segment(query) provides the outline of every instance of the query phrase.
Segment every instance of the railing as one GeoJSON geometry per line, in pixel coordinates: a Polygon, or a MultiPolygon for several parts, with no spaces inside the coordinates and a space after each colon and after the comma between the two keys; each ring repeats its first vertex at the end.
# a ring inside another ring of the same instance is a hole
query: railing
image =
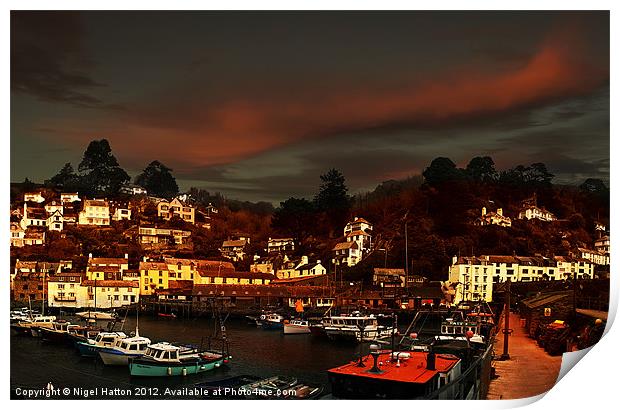
{"type": "Polygon", "coordinates": [[[78,298],[74,297],[66,297],[54,296],[54,300],[58,302],[76,302],[78,298]]]}
{"type": "Polygon", "coordinates": [[[491,341],[485,352],[470,365],[457,379],[426,396],[420,397],[420,399],[429,400],[442,400],[446,399],[455,400],[469,400],[484,399],[487,394],[490,382],[491,372],[491,366],[493,355],[493,344],[491,341]]]}

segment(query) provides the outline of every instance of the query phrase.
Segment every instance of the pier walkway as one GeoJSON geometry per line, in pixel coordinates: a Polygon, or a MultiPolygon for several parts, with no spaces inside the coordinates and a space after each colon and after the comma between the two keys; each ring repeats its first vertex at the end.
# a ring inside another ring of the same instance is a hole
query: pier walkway
{"type": "MultiPolygon", "coordinates": [[[[509,350],[510,360],[493,362],[498,378],[490,382],[489,391],[486,399],[496,400],[519,399],[539,395],[549,390],[554,386],[558,376],[563,356],[551,356],[538,346],[536,341],[528,336],[525,329],[520,326],[519,314],[511,313],[510,322],[513,332],[509,339],[509,350]]],[[[502,355],[504,336],[500,330],[496,337],[494,349],[496,358],[502,355]]]]}

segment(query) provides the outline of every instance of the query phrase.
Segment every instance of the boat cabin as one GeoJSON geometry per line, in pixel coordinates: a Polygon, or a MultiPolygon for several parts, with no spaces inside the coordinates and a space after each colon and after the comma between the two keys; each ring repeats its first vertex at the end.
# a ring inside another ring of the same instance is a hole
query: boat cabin
{"type": "MultiPolygon", "coordinates": [[[[54,331],[59,332],[68,333],[69,326],[72,326],[71,323],[63,320],[59,321],[56,321],[52,323],[54,331]]],[[[75,326],[77,325],[72,325],[75,326]]]]}
{"type": "Polygon", "coordinates": [[[368,326],[377,326],[377,319],[372,315],[370,316],[338,316],[324,317],[322,322],[324,326],[337,327],[352,326],[357,328],[361,326],[367,327],[368,326]]]}
{"type": "Polygon", "coordinates": [[[145,356],[154,360],[161,362],[180,362],[180,357],[181,349],[168,343],[162,343],[158,343],[148,346],[145,353],[145,356]]]}
{"type": "Polygon", "coordinates": [[[151,342],[149,338],[139,337],[135,337],[117,340],[114,347],[118,350],[131,353],[144,352],[147,348],[151,342]]]}
{"type": "Polygon", "coordinates": [[[455,321],[449,318],[441,325],[441,335],[464,335],[470,331],[475,335],[479,334],[479,328],[478,324],[473,322],[469,322],[455,321]]]}
{"type": "Polygon", "coordinates": [[[118,339],[123,339],[127,337],[125,333],[121,332],[101,332],[96,336],[95,341],[95,345],[99,346],[112,347],[118,339]]]}

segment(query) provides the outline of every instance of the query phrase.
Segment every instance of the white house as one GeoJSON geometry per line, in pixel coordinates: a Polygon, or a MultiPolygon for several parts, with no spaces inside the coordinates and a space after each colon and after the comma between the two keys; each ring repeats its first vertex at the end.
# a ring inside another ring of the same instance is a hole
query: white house
{"type": "Polygon", "coordinates": [[[492,225],[496,225],[504,227],[511,227],[511,218],[503,215],[503,208],[497,208],[496,212],[487,212],[487,207],[482,207],[481,216],[476,220],[476,224],[481,226],[492,225]]]}
{"type": "Polygon", "coordinates": [[[555,215],[549,211],[544,208],[540,208],[534,205],[527,205],[519,212],[518,219],[529,219],[527,220],[536,219],[548,222],[553,221],[557,219],[555,215]]]}
{"type": "Polygon", "coordinates": [[[158,217],[167,220],[171,219],[173,216],[177,216],[186,222],[193,224],[195,223],[195,208],[179,198],[180,197],[175,197],[172,201],[162,200],[157,203],[158,217]]]}
{"type": "Polygon", "coordinates": [[[310,262],[308,256],[303,256],[298,261],[284,261],[281,269],[276,269],[276,275],[278,279],[287,279],[303,277],[310,277],[314,276],[325,275],[327,272],[326,268],[322,265],[321,260],[317,260],[314,262],[310,262]]]}
{"type": "Polygon", "coordinates": [[[249,242],[245,239],[231,240],[223,241],[222,247],[219,249],[223,257],[236,261],[243,260],[245,257],[245,249],[248,243],[249,242]]]}
{"type": "Polygon", "coordinates": [[[267,253],[277,253],[289,251],[294,251],[295,247],[295,242],[293,238],[268,238],[267,253]]]}
{"type": "Polygon", "coordinates": [[[91,308],[95,309],[110,308],[117,308],[138,302],[140,293],[138,280],[96,280],[81,280],[77,283],[77,278],[69,275],[73,274],[61,274],[49,279],[48,286],[48,304],[52,307],[72,307],[80,309],[91,308]]]}
{"type": "MultiPolygon", "coordinates": [[[[49,277],[47,283],[47,290],[48,306],[53,307],[68,308],[66,307],[79,308],[78,301],[78,295],[81,291],[82,274],[73,272],[65,272],[61,273],[57,273],[49,277]]],[[[83,297],[79,299],[86,299],[83,297]]]]}
{"type": "Polygon", "coordinates": [[[171,244],[180,245],[187,244],[191,235],[191,231],[187,231],[167,228],[157,228],[157,226],[140,226],[138,229],[138,242],[143,245],[166,244],[171,244]]]}
{"type": "Polygon", "coordinates": [[[84,202],[82,211],[79,213],[78,224],[81,225],[85,225],[106,226],[110,224],[110,214],[108,201],[99,199],[90,200],[86,199],[84,202]]]}
{"type": "Polygon", "coordinates": [[[317,260],[314,262],[308,262],[307,257],[304,261],[302,256],[302,260],[307,263],[302,264],[295,269],[298,273],[297,277],[323,275],[327,273],[326,268],[321,264],[321,260],[317,260]]]}
{"type": "Polygon", "coordinates": [[[147,189],[141,186],[134,184],[125,184],[120,188],[120,192],[125,194],[132,195],[147,195],[147,189]]]}
{"type": "Polygon", "coordinates": [[[131,218],[131,210],[127,208],[124,208],[118,207],[114,209],[114,212],[112,216],[112,220],[116,221],[125,220],[130,220],[131,218]]]}
{"type": "Polygon", "coordinates": [[[371,235],[362,230],[356,230],[348,233],[345,237],[347,242],[356,242],[360,251],[360,252],[364,253],[368,252],[371,248],[371,235]]]}
{"type": "Polygon", "coordinates": [[[493,288],[495,284],[505,282],[509,279],[513,282],[522,281],[568,280],[575,274],[577,279],[592,279],[594,275],[593,264],[586,260],[563,257],[550,258],[496,255],[483,255],[479,257],[454,257],[449,270],[449,282],[460,284],[456,287],[455,303],[462,301],[493,300],[493,288]]]}
{"type": "Polygon", "coordinates": [[[48,230],[58,231],[62,231],[63,230],[64,222],[62,211],[61,211],[57,209],[56,210],[49,214],[48,219],[47,217],[46,223],[48,230]]]}
{"type": "Polygon", "coordinates": [[[44,208],[29,207],[27,203],[24,203],[24,210],[22,218],[20,222],[23,229],[26,229],[31,226],[41,226],[43,227],[47,225],[47,214],[44,208]]]}
{"type": "Polygon", "coordinates": [[[25,230],[21,227],[19,223],[15,222],[10,222],[10,232],[11,246],[18,247],[24,247],[25,230]]]}
{"type": "Polygon", "coordinates": [[[605,235],[595,241],[595,248],[597,251],[609,254],[610,252],[610,237],[607,235],[605,235]]]}
{"type": "Polygon", "coordinates": [[[60,199],[62,203],[69,203],[81,201],[81,200],[78,193],[74,193],[61,193],[60,199]]]}
{"type": "Polygon", "coordinates": [[[43,203],[46,199],[42,196],[42,192],[38,192],[25,193],[24,196],[24,202],[30,202],[43,203]]]}
{"type": "Polygon", "coordinates": [[[62,216],[64,207],[62,203],[60,202],[55,201],[51,201],[51,202],[45,204],[44,208],[47,213],[50,214],[54,213],[55,211],[59,211],[62,216]]]}
{"type": "Polygon", "coordinates": [[[584,248],[578,248],[579,254],[581,258],[588,260],[597,265],[609,265],[610,261],[609,254],[597,250],[593,250],[584,248]]]}
{"type": "Polygon", "coordinates": [[[363,218],[358,217],[354,217],[353,221],[348,222],[344,229],[344,236],[354,231],[363,231],[369,233],[371,233],[373,229],[373,225],[369,222],[363,218]]]}
{"type": "Polygon", "coordinates": [[[360,262],[362,257],[362,252],[359,247],[358,243],[354,241],[349,241],[347,242],[342,242],[337,244],[332,250],[334,254],[333,263],[338,266],[339,265],[353,266],[360,262]]]}

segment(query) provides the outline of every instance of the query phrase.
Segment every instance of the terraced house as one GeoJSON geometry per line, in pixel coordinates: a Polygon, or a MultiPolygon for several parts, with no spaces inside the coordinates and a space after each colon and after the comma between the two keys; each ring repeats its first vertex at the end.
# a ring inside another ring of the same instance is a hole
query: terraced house
{"type": "Polygon", "coordinates": [[[181,282],[190,282],[194,285],[219,284],[269,284],[274,275],[257,272],[236,272],[231,262],[203,260],[171,258],[164,258],[163,261],[152,261],[144,260],[139,264],[140,284],[140,294],[145,295],[151,295],[167,289],[174,288],[181,282]]]}
{"type": "Polygon", "coordinates": [[[85,225],[106,226],[110,225],[110,217],[109,204],[106,200],[96,199],[91,200],[84,200],[83,209],[79,212],[78,223],[80,225],[85,225]]]}
{"type": "Polygon", "coordinates": [[[478,257],[454,257],[449,270],[449,281],[453,283],[459,283],[456,289],[454,302],[483,300],[489,302],[493,300],[493,285],[498,283],[505,282],[509,279],[513,282],[520,281],[526,282],[552,280],[566,280],[572,278],[574,274],[577,279],[594,279],[594,266],[589,260],[560,256],[549,258],[539,256],[533,257],[497,255],[483,255],[478,257]]]}

